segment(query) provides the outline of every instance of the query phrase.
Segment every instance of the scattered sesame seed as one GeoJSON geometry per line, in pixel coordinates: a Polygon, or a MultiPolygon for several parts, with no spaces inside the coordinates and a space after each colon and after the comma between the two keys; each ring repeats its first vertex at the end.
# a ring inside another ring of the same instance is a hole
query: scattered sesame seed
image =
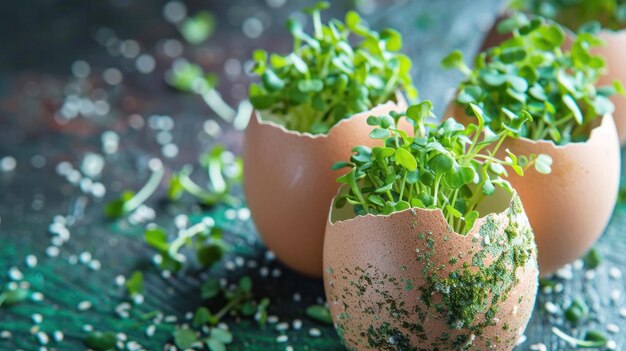
{"type": "Polygon", "coordinates": [[[176,323],[178,321],[178,317],[174,315],[169,315],[165,317],[164,320],[167,323],[176,323]]]}
{"type": "Polygon", "coordinates": [[[63,341],[64,337],[64,335],[62,331],[61,331],[58,330],[53,332],[53,338],[56,342],[60,342],[63,341]]]}
{"type": "Polygon", "coordinates": [[[267,277],[269,274],[269,268],[264,266],[260,268],[259,273],[261,277],[267,277]]]}
{"type": "Polygon", "coordinates": [[[116,338],[121,341],[127,341],[127,335],[125,333],[121,333],[121,332],[116,334],[116,338]]]}
{"type": "Polygon", "coordinates": [[[293,294],[293,301],[295,302],[299,302],[301,301],[301,297],[300,293],[297,293],[297,292],[293,294]]]}
{"type": "Polygon", "coordinates": [[[280,332],[284,332],[284,331],[288,330],[289,326],[289,324],[285,322],[280,322],[282,323],[278,323],[275,328],[276,328],[276,330],[280,332]]]}
{"type": "Polygon", "coordinates": [[[294,330],[300,330],[302,327],[303,323],[300,319],[296,319],[292,321],[292,326],[294,330]]]}
{"type": "Polygon", "coordinates": [[[41,293],[39,292],[35,292],[31,294],[31,300],[36,302],[43,301],[44,297],[45,296],[41,293]]]}
{"type": "Polygon", "coordinates": [[[616,267],[611,267],[609,271],[609,275],[611,278],[616,280],[621,279],[622,275],[622,273],[620,269],[616,267]]]}
{"type": "Polygon", "coordinates": [[[36,336],[38,340],[41,345],[47,345],[49,341],[49,337],[48,336],[45,332],[41,331],[38,331],[40,332],[37,332],[36,336]]]}
{"type": "Polygon", "coordinates": [[[90,252],[84,251],[86,252],[82,252],[79,256],[79,261],[84,264],[85,264],[89,263],[92,259],[92,256],[90,252]]]}
{"type": "Polygon", "coordinates": [[[101,262],[99,260],[95,259],[90,262],[89,261],[88,267],[91,269],[96,271],[101,269],[101,262]]]}
{"type": "Polygon", "coordinates": [[[277,337],[276,340],[277,343],[283,343],[288,341],[288,336],[286,335],[281,335],[277,337]]]}
{"type": "Polygon", "coordinates": [[[38,261],[36,256],[31,254],[31,255],[26,256],[25,260],[26,264],[29,268],[32,268],[36,266],[38,261]]]}
{"type": "Polygon", "coordinates": [[[43,316],[40,314],[39,314],[36,313],[31,315],[31,320],[36,324],[41,324],[41,323],[43,320],[43,316]]]}
{"type": "Polygon", "coordinates": [[[293,346],[289,345],[288,344],[285,348],[285,351],[294,351],[294,350],[293,346]]]}
{"type": "Polygon", "coordinates": [[[267,322],[270,324],[274,324],[279,322],[279,318],[276,316],[274,315],[272,315],[267,317],[267,322]]]}
{"type": "Polygon", "coordinates": [[[152,337],[155,333],[156,329],[155,325],[150,324],[147,328],[146,327],[145,333],[147,337],[152,337]]]}
{"type": "Polygon", "coordinates": [[[276,259],[276,254],[269,250],[268,249],[265,253],[265,259],[269,261],[272,261],[276,259]]]}
{"type": "Polygon", "coordinates": [[[621,308],[620,307],[619,312],[620,317],[625,318],[626,318],[626,308],[621,308]]]}
{"type": "Polygon", "coordinates": [[[551,302],[547,302],[544,306],[547,312],[551,314],[555,314],[559,311],[559,307],[555,304],[551,302]]]}
{"type": "Polygon", "coordinates": [[[15,281],[19,281],[23,279],[24,279],[24,277],[21,271],[16,267],[11,267],[9,270],[8,275],[11,280],[15,281]]]}
{"type": "Polygon", "coordinates": [[[115,284],[118,286],[124,286],[126,281],[126,278],[122,275],[117,275],[115,278],[115,284]]]}
{"type": "Polygon", "coordinates": [[[574,277],[573,276],[572,266],[569,264],[563,267],[556,272],[556,276],[562,279],[566,280],[570,280],[574,277]]]}
{"type": "Polygon", "coordinates": [[[587,280],[591,280],[595,279],[596,275],[596,274],[595,270],[589,270],[585,272],[585,277],[587,280]]]}
{"type": "Polygon", "coordinates": [[[611,300],[615,303],[618,303],[621,297],[621,291],[617,289],[613,289],[610,296],[611,300]]]}
{"type": "Polygon", "coordinates": [[[132,298],[134,304],[140,305],[141,304],[144,302],[144,296],[141,294],[134,294],[132,298]]]}
{"type": "Polygon", "coordinates": [[[93,326],[89,324],[85,324],[84,326],[83,324],[82,330],[86,332],[90,332],[94,330],[93,326]]]}
{"type": "Polygon", "coordinates": [[[534,351],[546,351],[548,350],[546,345],[542,343],[537,343],[539,344],[534,344],[530,346],[530,349],[534,351]]]}
{"type": "Polygon", "coordinates": [[[311,328],[309,331],[309,335],[312,337],[320,337],[321,335],[321,331],[319,329],[315,328],[311,328]]]}
{"type": "Polygon", "coordinates": [[[613,340],[609,340],[606,345],[607,349],[612,350],[617,350],[617,343],[613,340]]]}
{"type": "Polygon", "coordinates": [[[616,334],[620,332],[620,327],[618,325],[611,323],[606,326],[608,332],[613,333],[611,334],[616,334]]]}
{"type": "Polygon", "coordinates": [[[0,333],[0,338],[3,339],[10,339],[12,337],[12,333],[9,331],[5,330],[1,332],[0,333]]]}
{"type": "Polygon", "coordinates": [[[92,307],[92,303],[89,301],[83,301],[79,303],[77,307],[79,311],[85,311],[91,308],[92,307]]]}
{"type": "Polygon", "coordinates": [[[282,275],[282,271],[279,268],[275,268],[272,270],[272,274],[271,274],[273,278],[278,278],[282,275]]]}

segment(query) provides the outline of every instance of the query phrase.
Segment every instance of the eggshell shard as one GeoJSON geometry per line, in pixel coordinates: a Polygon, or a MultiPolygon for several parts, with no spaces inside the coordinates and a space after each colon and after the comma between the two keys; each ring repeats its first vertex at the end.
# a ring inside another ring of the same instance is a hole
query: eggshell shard
{"type": "MultiPolygon", "coordinates": [[[[606,61],[606,65],[607,73],[600,78],[597,86],[604,86],[611,85],[615,79],[619,80],[626,85],[626,29],[616,32],[606,30],[601,32],[599,35],[601,39],[605,40],[606,45],[592,48],[592,53],[603,56],[606,61]]],[[[610,100],[615,104],[615,109],[613,116],[620,142],[623,145],[626,140],[626,97],[618,95],[613,95],[610,100]]]]}
{"type": "MultiPolygon", "coordinates": [[[[540,174],[533,168],[527,170],[522,178],[513,172],[509,172],[509,180],[521,198],[534,231],[539,253],[538,259],[541,275],[545,276],[584,255],[603,233],[616,203],[619,186],[620,162],[620,152],[619,143],[612,116],[606,115],[601,120],[601,124],[592,130],[589,139],[585,142],[570,143],[559,147],[550,141],[535,141],[524,138],[506,140],[503,148],[509,148],[515,155],[548,154],[553,158],[552,171],[549,175],[540,174]]],[[[505,157],[502,151],[499,156],[505,157]]]]}
{"type": "Polygon", "coordinates": [[[533,235],[519,198],[515,195],[500,202],[500,209],[509,206],[505,210],[479,219],[466,237],[452,231],[440,210],[411,209],[385,216],[366,215],[343,221],[328,221],[324,246],[324,283],[329,307],[337,330],[347,348],[353,350],[511,350],[527,325],[536,297],[538,273],[533,235]]]}
{"type": "MultiPolygon", "coordinates": [[[[367,125],[366,118],[372,115],[385,115],[392,111],[401,112],[406,111],[407,105],[401,94],[397,94],[395,102],[388,102],[343,120],[331,128],[328,134],[314,135],[287,130],[282,126],[272,122],[263,121],[256,110],[254,112],[244,138],[243,160],[245,165],[244,170],[244,191],[253,220],[265,245],[285,264],[296,271],[314,277],[322,277],[322,252],[325,225],[333,197],[340,186],[335,179],[343,174],[346,170],[332,171],[331,167],[336,161],[349,160],[352,148],[357,145],[375,146],[380,145],[380,141],[369,138],[369,133],[374,127],[367,125]]],[[[412,128],[406,121],[401,128],[412,132],[412,128]]]]}

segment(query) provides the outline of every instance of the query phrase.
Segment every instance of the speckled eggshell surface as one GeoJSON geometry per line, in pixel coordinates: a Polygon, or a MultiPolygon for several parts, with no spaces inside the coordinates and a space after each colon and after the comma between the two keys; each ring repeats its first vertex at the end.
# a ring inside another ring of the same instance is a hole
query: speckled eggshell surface
{"type": "MultiPolygon", "coordinates": [[[[611,85],[615,79],[620,80],[626,87],[626,29],[617,32],[609,31],[603,31],[598,35],[606,42],[605,46],[596,47],[592,49],[592,53],[601,55],[605,57],[607,72],[598,82],[598,86],[602,86],[611,85]]],[[[615,105],[615,110],[613,114],[620,142],[622,145],[626,140],[626,97],[616,95],[610,98],[615,105]]]]}
{"type": "Polygon", "coordinates": [[[538,277],[535,246],[532,232],[518,196],[514,196],[506,210],[480,218],[467,236],[456,235],[445,220],[440,210],[411,209],[385,216],[367,215],[327,224],[324,252],[324,282],[329,307],[339,335],[349,350],[511,350],[526,327],[535,301],[538,277]]]}
{"type": "Polygon", "coordinates": [[[534,231],[537,244],[539,265],[542,276],[552,273],[562,266],[575,260],[585,254],[604,231],[616,203],[619,186],[620,162],[620,149],[613,119],[608,115],[602,118],[600,125],[592,130],[589,138],[586,142],[570,143],[563,146],[556,146],[552,141],[534,141],[524,138],[517,140],[510,139],[505,142],[502,149],[509,148],[515,155],[548,154],[553,158],[552,173],[548,175],[539,174],[531,167],[522,178],[513,172],[509,172],[509,180],[520,195],[534,231]]]}
{"type": "MultiPolygon", "coordinates": [[[[385,115],[392,111],[401,112],[406,110],[407,104],[400,94],[397,94],[397,103],[389,102],[341,121],[330,129],[327,135],[315,135],[290,131],[275,123],[263,121],[258,112],[254,112],[245,134],[243,154],[244,166],[244,192],[255,224],[265,245],[285,264],[296,271],[315,277],[322,277],[322,252],[325,225],[331,205],[332,199],[339,187],[335,179],[343,174],[346,170],[332,171],[331,166],[336,162],[349,160],[352,148],[357,145],[377,146],[381,142],[368,137],[373,127],[366,124],[366,119],[371,115],[385,115]]],[[[406,130],[412,130],[408,123],[401,126],[406,130]]]]}

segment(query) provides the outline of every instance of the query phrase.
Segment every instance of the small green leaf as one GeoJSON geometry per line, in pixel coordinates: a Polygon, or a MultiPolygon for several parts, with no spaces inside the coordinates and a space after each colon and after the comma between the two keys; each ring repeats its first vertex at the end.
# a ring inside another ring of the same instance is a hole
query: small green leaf
{"type": "Polygon", "coordinates": [[[84,341],[85,345],[90,348],[97,351],[105,351],[115,349],[117,341],[116,333],[110,332],[105,332],[95,331],[88,334],[84,341]]]}
{"type": "Polygon", "coordinates": [[[145,230],[144,236],[146,243],[150,246],[160,251],[166,251],[169,249],[168,236],[166,232],[163,228],[157,227],[150,227],[145,230]]]}
{"type": "Polygon", "coordinates": [[[199,263],[205,267],[209,267],[213,265],[220,260],[224,256],[225,250],[224,246],[219,244],[206,244],[208,245],[203,245],[198,248],[196,252],[199,263]]]}
{"type": "Polygon", "coordinates": [[[221,342],[224,344],[228,344],[232,342],[233,338],[232,334],[228,331],[220,328],[212,328],[210,334],[210,338],[221,342]]]}
{"type": "Polygon", "coordinates": [[[565,95],[561,98],[563,102],[572,113],[575,120],[578,124],[582,124],[583,122],[583,116],[575,100],[569,95],[565,95]]]}
{"type": "Polygon", "coordinates": [[[417,169],[417,161],[413,155],[410,152],[403,148],[400,148],[395,151],[396,164],[401,165],[406,169],[410,171],[413,171],[417,169]]]}
{"type": "Polygon", "coordinates": [[[332,170],[338,170],[344,168],[350,168],[354,166],[352,164],[348,162],[341,161],[333,164],[331,167],[332,170]]]}
{"type": "Polygon", "coordinates": [[[128,292],[131,296],[138,295],[143,293],[144,287],[143,275],[141,271],[134,271],[126,282],[126,287],[128,292]]]}
{"type": "Polygon", "coordinates": [[[541,154],[537,156],[537,157],[535,165],[535,168],[539,173],[544,174],[550,174],[551,172],[551,166],[553,161],[551,157],[549,155],[545,154],[541,154]]]}
{"type": "Polygon", "coordinates": [[[30,292],[28,290],[20,288],[10,290],[6,290],[0,294],[0,307],[5,306],[11,306],[19,303],[26,300],[30,296],[30,292]]]}
{"type": "Polygon", "coordinates": [[[240,291],[242,291],[248,293],[252,291],[252,285],[253,287],[252,279],[248,276],[243,276],[239,281],[239,287],[240,291]]]}
{"type": "Polygon", "coordinates": [[[599,267],[602,261],[602,256],[600,252],[597,248],[593,247],[594,248],[590,249],[584,257],[583,260],[584,263],[586,268],[591,270],[596,268],[599,267]]]}
{"type": "Polygon", "coordinates": [[[188,43],[196,45],[205,41],[213,34],[216,22],[213,14],[207,11],[202,11],[197,14],[184,20],[180,27],[181,33],[188,43]]]}
{"type": "Polygon", "coordinates": [[[391,132],[388,130],[386,129],[376,128],[372,130],[369,135],[371,139],[385,139],[391,136],[391,132]]]}
{"type": "Polygon", "coordinates": [[[195,328],[198,328],[202,326],[207,324],[209,322],[211,315],[210,311],[205,307],[199,307],[196,311],[193,318],[192,323],[195,328]]]}
{"type": "Polygon", "coordinates": [[[326,306],[320,305],[310,305],[306,310],[306,315],[310,318],[314,320],[322,323],[331,324],[333,323],[331,315],[329,310],[326,306]]]}
{"type": "Polygon", "coordinates": [[[313,93],[320,92],[323,90],[324,86],[323,82],[321,80],[317,79],[311,79],[309,80],[302,80],[298,82],[298,88],[301,92],[308,93],[313,93]]]}
{"type": "Polygon", "coordinates": [[[429,161],[429,167],[438,175],[443,174],[452,168],[453,164],[453,159],[449,155],[445,154],[438,154],[429,161]]]}
{"type": "Polygon", "coordinates": [[[216,296],[220,293],[222,289],[218,279],[214,278],[208,278],[203,284],[201,288],[201,293],[202,299],[210,299],[216,296]]]}
{"type": "Polygon", "coordinates": [[[181,349],[188,349],[192,348],[193,344],[198,341],[195,331],[189,329],[179,328],[177,327],[173,333],[174,343],[181,349]]]}
{"type": "Polygon", "coordinates": [[[458,210],[453,207],[449,205],[446,206],[446,211],[454,217],[457,218],[461,218],[462,216],[462,215],[458,210]]]}

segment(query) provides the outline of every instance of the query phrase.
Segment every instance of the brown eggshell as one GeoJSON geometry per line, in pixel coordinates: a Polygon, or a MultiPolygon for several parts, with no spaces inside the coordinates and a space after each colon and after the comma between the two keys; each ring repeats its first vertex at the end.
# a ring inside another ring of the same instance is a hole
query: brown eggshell
{"type": "MultiPolygon", "coordinates": [[[[602,86],[611,85],[615,79],[619,80],[626,86],[626,30],[622,30],[617,32],[609,31],[602,31],[599,36],[606,42],[605,46],[596,47],[592,49],[592,53],[604,56],[606,60],[607,73],[599,79],[598,86],[602,86]]],[[[626,140],[626,97],[618,95],[611,97],[611,101],[615,104],[615,110],[613,114],[620,142],[622,145],[626,140]]]]}
{"type": "MultiPolygon", "coordinates": [[[[349,160],[352,148],[357,145],[377,146],[381,142],[368,137],[373,127],[366,124],[366,118],[372,115],[385,115],[392,111],[402,112],[408,107],[403,97],[398,93],[397,103],[389,102],[341,121],[330,129],[329,133],[324,135],[314,135],[287,130],[282,126],[275,123],[262,120],[258,112],[254,112],[245,134],[243,154],[244,166],[244,191],[254,222],[265,245],[276,254],[282,262],[294,270],[313,277],[322,277],[322,256],[324,229],[332,199],[340,185],[336,181],[346,170],[332,171],[331,167],[335,162],[349,160]]],[[[400,128],[412,132],[412,128],[406,121],[400,128]]]]}
{"type": "MultiPolygon", "coordinates": [[[[509,172],[509,180],[522,199],[535,235],[539,253],[539,266],[542,277],[582,256],[597,240],[603,232],[609,220],[616,202],[619,186],[620,162],[620,152],[619,143],[613,120],[609,115],[602,117],[600,125],[592,130],[589,138],[586,142],[570,143],[560,147],[549,141],[533,141],[525,138],[505,141],[503,148],[509,148],[515,155],[548,154],[553,160],[551,175],[540,174],[533,168],[526,171],[522,178],[513,172],[509,172]]],[[[499,157],[505,157],[501,151],[499,157]]]]}
{"type": "Polygon", "coordinates": [[[341,221],[336,218],[328,221],[324,246],[324,283],[330,311],[337,330],[347,348],[353,350],[511,350],[527,325],[535,300],[538,282],[536,250],[531,229],[518,196],[493,197],[499,211],[478,219],[468,236],[456,234],[445,220],[440,210],[411,209],[385,216],[365,215],[341,221]]]}

